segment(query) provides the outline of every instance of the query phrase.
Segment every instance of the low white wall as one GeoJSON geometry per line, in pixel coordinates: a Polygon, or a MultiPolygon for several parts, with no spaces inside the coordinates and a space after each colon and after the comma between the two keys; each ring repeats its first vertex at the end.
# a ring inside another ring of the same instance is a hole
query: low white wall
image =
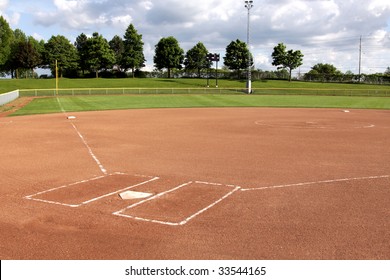
{"type": "Polygon", "coordinates": [[[8,93],[0,94],[0,106],[1,106],[10,102],[18,98],[19,98],[19,90],[16,90],[8,93]]]}

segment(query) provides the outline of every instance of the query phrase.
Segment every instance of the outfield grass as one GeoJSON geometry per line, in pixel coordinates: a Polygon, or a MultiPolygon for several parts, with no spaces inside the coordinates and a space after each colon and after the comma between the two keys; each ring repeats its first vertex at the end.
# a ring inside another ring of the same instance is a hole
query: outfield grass
{"type": "MultiPolygon", "coordinates": [[[[377,96],[390,96],[390,86],[358,84],[320,83],[277,81],[253,81],[253,87],[255,91],[253,95],[246,95],[242,93],[245,88],[245,81],[219,80],[219,88],[224,90],[202,94],[208,80],[202,79],[101,79],[60,79],[60,89],[91,88],[113,88],[117,89],[130,88],[143,88],[142,93],[149,93],[137,95],[130,92],[126,95],[61,96],[60,99],[65,111],[69,112],[103,110],[151,108],[180,108],[203,107],[280,107],[323,108],[352,108],[375,109],[390,109],[390,98],[377,96]],[[191,88],[200,88],[195,94],[191,91],[184,90],[191,88]],[[156,88],[168,90],[159,90],[164,94],[156,94],[156,88]],[[172,91],[167,89],[175,89],[175,94],[168,94],[172,91]],[[358,95],[368,95],[371,97],[363,97],[358,95]],[[334,96],[321,96],[323,95],[336,95],[334,96]]],[[[12,80],[2,79],[0,83],[0,93],[7,92],[17,89],[53,89],[55,85],[55,79],[28,79],[12,80]]],[[[27,106],[12,115],[23,115],[62,112],[56,97],[36,99],[27,106]]],[[[215,80],[210,80],[211,87],[215,84],[215,80]]],[[[72,95],[71,91],[65,92],[61,95],[67,94],[72,95]]]]}
{"type": "MultiPolygon", "coordinates": [[[[206,79],[118,79],[66,79],[59,79],[59,87],[64,89],[77,88],[205,88],[207,81],[206,79]]],[[[261,88],[276,89],[326,89],[330,90],[339,89],[343,90],[348,89],[355,90],[359,89],[376,90],[390,90],[390,86],[379,85],[357,84],[326,83],[302,82],[294,81],[292,82],[276,80],[264,81],[253,81],[252,88],[263,89],[261,88]]],[[[55,79],[0,79],[0,93],[9,92],[18,89],[55,89],[55,79]]],[[[245,88],[246,82],[233,80],[219,80],[219,88],[245,88]]],[[[210,79],[210,84],[213,88],[216,81],[210,79]]]]}
{"type": "Polygon", "coordinates": [[[249,95],[176,95],[135,95],[113,96],[80,96],[74,97],[44,98],[35,99],[33,102],[11,115],[16,116],[36,114],[57,113],[62,112],[61,105],[66,112],[110,110],[127,109],[158,108],[188,108],[211,107],[270,107],[325,108],[340,108],[381,109],[390,109],[390,98],[372,97],[308,96],[271,96],[249,95]]]}

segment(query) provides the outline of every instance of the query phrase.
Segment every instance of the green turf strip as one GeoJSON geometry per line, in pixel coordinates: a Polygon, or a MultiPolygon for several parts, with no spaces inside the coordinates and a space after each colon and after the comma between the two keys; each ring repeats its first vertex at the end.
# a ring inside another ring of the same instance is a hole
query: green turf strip
{"type": "MultiPolygon", "coordinates": [[[[66,97],[59,97],[61,103],[65,112],[93,111],[108,110],[155,108],[188,108],[211,107],[264,107],[321,108],[346,108],[350,109],[354,108],[367,109],[390,109],[390,98],[380,97],[360,97],[326,96],[270,96],[248,95],[181,95],[177,94],[173,95],[160,95],[132,95],[110,96],[88,96],[66,97]]],[[[36,114],[57,113],[62,111],[57,98],[41,98],[33,100],[30,104],[11,115],[16,116],[36,114]]]]}

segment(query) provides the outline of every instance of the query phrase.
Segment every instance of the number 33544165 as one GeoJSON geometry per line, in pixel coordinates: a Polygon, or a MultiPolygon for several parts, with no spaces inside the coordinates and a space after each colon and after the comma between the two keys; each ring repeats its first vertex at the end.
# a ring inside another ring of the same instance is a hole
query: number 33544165
{"type": "Polygon", "coordinates": [[[266,267],[219,267],[219,275],[223,275],[230,276],[238,275],[257,276],[262,276],[266,275],[267,272],[266,267]]]}

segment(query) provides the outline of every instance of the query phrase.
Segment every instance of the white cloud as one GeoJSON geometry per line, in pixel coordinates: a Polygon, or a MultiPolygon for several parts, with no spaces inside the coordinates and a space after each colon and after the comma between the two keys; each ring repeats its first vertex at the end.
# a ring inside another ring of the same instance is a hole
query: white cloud
{"type": "Polygon", "coordinates": [[[54,3],[57,8],[61,11],[69,11],[71,12],[78,8],[82,8],[86,2],[87,1],[78,1],[72,0],[74,1],[66,0],[54,0],[54,3]]]}
{"type": "Polygon", "coordinates": [[[9,1],[7,0],[0,0],[0,13],[5,10],[8,6],[9,1]]]}
{"type": "MultiPolygon", "coordinates": [[[[70,39],[75,38],[82,32],[89,34],[97,31],[109,39],[116,35],[123,36],[126,27],[132,22],[143,37],[145,44],[145,54],[148,66],[153,67],[154,47],[161,37],[175,36],[186,51],[198,42],[203,42],[210,51],[223,53],[227,45],[233,40],[238,39],[246,42],[246,29],[247,11],[242,0],[200,0],[194,1],[172,0],[159,1],[155,0],[77,0],[43,0],[36,2],[25,0],[14,1],[0,0],[0,13],[4,14],[8,20],[26,32],[41,34],[42,37],[49,38],[53,35],[62,34],[70,39]]],[[[357,71],[360,35],[363,35],[363,68],[375,72],[390,66],[390,29],[390,2],[385,0],[254,0],[254,6],[251,12],[251,42],[257,66],[267,70],[275,70],[271,63],[272,48],[279,42],[283,42],[290,48],[302,50],[305,56],[302,71],[308,71],[314,64],[319,62],[334,63],[344,71],[348,70],[357,71]]]]}
{"type": "Polygon", "coordinates": [[[33,33],[32,36],[33,38],[39,41],[44,40],[45,40],[44,36],[41,35],[37,33],[33,33]]]}
{"type": "Polygon", "coordinates": [[[153,5],[152,1],[146,0],[147,1],[143,1],[139,3],[139,6],[144,9],[147,10],[148,10],[152,9],[154,5],[153,5]]]}
{"type": "Polygon", "coordinates": [[[0,15],[1,15],[8,21],[11,26],[14,26],[18,24],[21,16],[19,12],[15,12],[7,11],[7,10],[9,6],[9,1],[7,0],[0,0],[0,15]]]}

